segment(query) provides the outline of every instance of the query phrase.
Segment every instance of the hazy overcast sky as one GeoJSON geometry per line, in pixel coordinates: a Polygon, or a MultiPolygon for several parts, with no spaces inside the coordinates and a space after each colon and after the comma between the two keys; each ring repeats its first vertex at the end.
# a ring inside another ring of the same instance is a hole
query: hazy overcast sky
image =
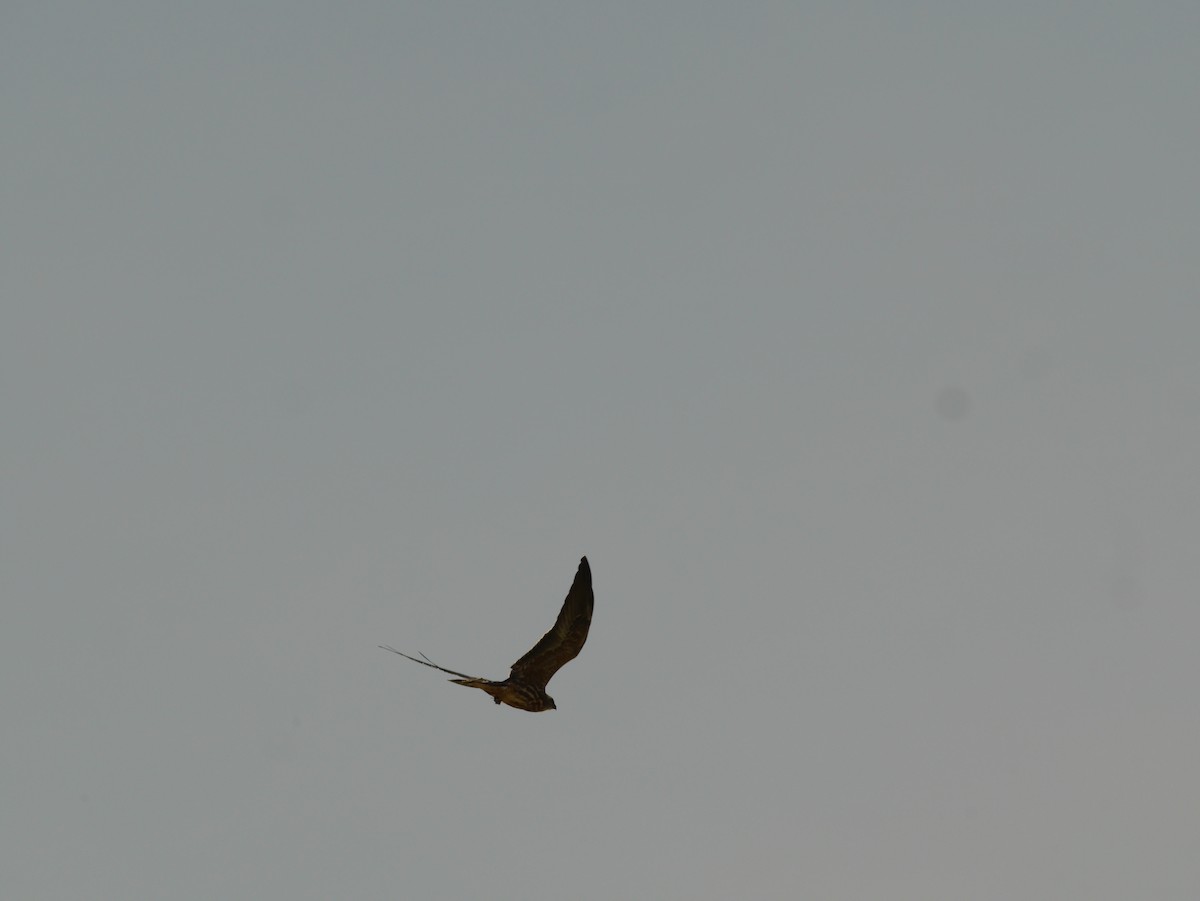
{"type": "Polygon", "coordinates": [[[1200,898],[1200,55],[1200,4],[1188,3],[13,3],[0,10],[0,894],[7,899],[846,899],[1116,901],[1200,898]],[[587,647],[549,686],[559,710],[526,715],[375,647],[382,642],[496,679],[549,627],[584,553],[595,572],[595,619],[587,647]]]}

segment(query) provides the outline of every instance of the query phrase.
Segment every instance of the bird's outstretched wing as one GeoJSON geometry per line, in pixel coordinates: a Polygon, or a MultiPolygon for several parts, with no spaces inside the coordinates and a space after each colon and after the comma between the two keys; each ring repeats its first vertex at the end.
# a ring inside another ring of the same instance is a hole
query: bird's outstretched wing
{"type": "Polygon", "coordinates": [[[389,646],[380,645],[379,647],[397,654],[405,658],[436,669],[446,673],[462,677],[469,680],[486,681],[469,675],[447,669],[434,663],[422,654],[422,659],[416,658],[399,651],[389,646]]]}
{"type": "Polygon", "coordinates": [[[523,682],[544,687],[561,667],[578,655],[586,640],[592,618],[594,600],[590,567],[586,558],[582,557],[574,581],[553,627],[539,640],[537,644],[512,666],[509,680],[523,682]]]}

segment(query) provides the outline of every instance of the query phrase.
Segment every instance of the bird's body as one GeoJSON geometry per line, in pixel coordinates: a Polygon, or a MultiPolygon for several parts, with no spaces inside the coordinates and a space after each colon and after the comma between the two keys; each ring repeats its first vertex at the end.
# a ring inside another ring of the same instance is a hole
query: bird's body
{"type": "Polygon", "coordinates": [[[546,693],[545,686],[561,667],[577,656],[586,640],[590,625],[594,601],[590,569],[586,556],[580,562],[573,584],[565,600],[554,625],[533,648],[512,665],[508,679],[497,681],[469,676],[437,665],[427,658],[421,659],[413,657],[388,646],[381,647],[406,658],[461,678],[449,680],[454,683],[483,690],[491,696],[496,704],[506,704],[515,708],[533,712],[556,709],[555,700],[546,693]]]}
{"type": "Polygon", "coordinates": [[[550,709],[557,709],[554,700],[541,688],[521,682],[514,683],[509,679],[499,682],[483,679],[455,679],[450,681],[462,685],[479,688],[491,695],[497,705],[504,703],[516,708],[532,712],[539,712],[550,709]]]}

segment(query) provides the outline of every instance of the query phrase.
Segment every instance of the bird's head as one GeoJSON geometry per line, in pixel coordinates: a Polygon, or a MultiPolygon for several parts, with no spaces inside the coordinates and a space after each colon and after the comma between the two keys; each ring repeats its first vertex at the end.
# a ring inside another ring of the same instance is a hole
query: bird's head
{"type": "Polygon", "coordinates": [[[556,704],[553,698],[547,695],[547,709],[557,709],[556,704]]]}

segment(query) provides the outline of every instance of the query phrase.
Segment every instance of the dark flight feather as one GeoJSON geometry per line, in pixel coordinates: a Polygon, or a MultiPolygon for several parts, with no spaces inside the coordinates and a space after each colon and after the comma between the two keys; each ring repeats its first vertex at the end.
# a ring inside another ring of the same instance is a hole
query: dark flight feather
{"type": "Polygon", "coordinates": [[[544,688],[561,667],[578,655],[586,640],[592,619],[594,599],[590,568],[585,556],[581,561],[571,588],[565,600],[554,625],[537,643],[511,667],[509,678],[540,685],[544,688]]]}

